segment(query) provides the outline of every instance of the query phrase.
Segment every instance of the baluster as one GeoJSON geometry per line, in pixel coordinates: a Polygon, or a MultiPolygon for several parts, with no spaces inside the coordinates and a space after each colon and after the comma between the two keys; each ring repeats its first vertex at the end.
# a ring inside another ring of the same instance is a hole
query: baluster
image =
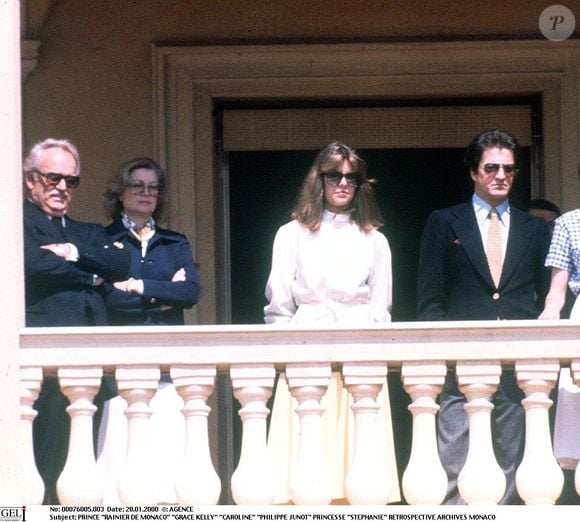
{"type": "Polygon", "coordinates": [[[331,503],[331,481],[324,457],[322,419],[324,410],[320,402],[328,387],[330,381],[331,369],[330,364],[322,363],[309,365],[296,363],[287,365],[286,373],[291,394],[296,398],[299,404],[295,410],[300,419],[300,437],[297,462],[290,481],[290,488],[294,504],[311,504],[325,505],[331,503]]]}
{"type": "Polygon", "coordinates": [[[208,399],[213,391],[216,373],[216,366],[180,366],[171,368],[170,374],[177,391],[184,400],[183,412],[185,419],[186,436],[184,457],[177,472],[176,483],[176,492],[178,503],[184,505],[214,505],[218,502],[221,490],[221,482],[216,472],[211,459],[208,435],[208,417],[211,409],[207,404],[208,399]]]}
{"type": "Polygon", "coordinates": [[[159,478],[152,472],[149,457],[150,438],[149,433],[149,419],[152,413],[149,403],[159,386],[160,370],[158,366],[137,366],[133,367],[118,367],[116,371],[117,386],[120,394],[127,402],[125,413],[127,420],[127,447],[126,460],[118,482],[119,498],[124,505],[149,505],[156,504],[158,491],[157,482],[159,478]]]}
{"type": "Polygon", "coordinates": [[[60,504],[94,505],[102,504],[102,486],[98,478],[93,446],[93,417],[97,407],[93,404],[93,400],[100,388],[103,371],[101,367],[79,367],[75,368],[58,368],[59,383],[64,394],[68,399],[70,404],[66,410],[71,417],[69,445],[66,463],[57,482],[57,491],[60,504]]]}
{"type": "Polygon", "coordinates": [[[384,456],[385,452],[379,448],[379,444],[386,441],[380,441],[378,435],[378,412],[380,407],[376,399],[378,394],[386,383],[387,368],[384,364],[368,363],[344,363],[343,372],[345,386],[353,398],[352,410],[354,415],[354,444],[353,459],[345,480],[346,497],[350,504],[376,504],[383,505],[387,503],[392,489],[391,474],[384,456]]]}
{"type": "Polygon", "coordinates": [[[33,405],[39,394],[43,377],[42,368],[36,367],[20,367],[20,380],[21,384],[20,393],[20,429],[22,444],[21,448],[22,454],[20,461],[22,484],[26,486],[22,488],[22,498],[21,500],[24,505],[38,505],[42,504],[44,495],[44,484],[36,466],[34,455],[33,434],[33,421],[37,414],[36,410],[34,410],[33,405]]]}
{"type": "Polygon", "coordinates": [[[491,428],[491,412],[495,406],[489,400],[499,384],[502,369],[499,362],[491,361],[480,361],[476,362],[457,362],[456,371],[460,390],[465,394],[467,401],[465,406],[469,419],[469,448],[465,464],[458,477],[458,489],[463,499],[469,504],[497,504],[503,496],[506,485],[506,478],[495,457],[492,443],[491,428]]]}
{"type": "Polygon", "coordinates": [[[404,363],[401,370],[403,382],[405,389],[413,401],[409,408],[413,417],[412,445],[409,462],[403,475],[402,484],[403,491],[406,501],[412,505],[439,505],[444,499],[446,494],[448,478],[440,460],[437,445],[436,422],[436,413],[440,410],[436,400],[444,384],[447,368],[444,361],[433,361],[432,363],[410,362],[404,363]]]}
{"type": "Polygon", "coordinates": [[[525,432],[525,448],[522,461],[516,472],[516,485],[519,494],[527,504],[554,504],[562,491],[564,480],[563,473],[554,456],[552,447],[549,423],[549,409],[553,402],[549,398],[549,394],[556,381],[560,366],[558,360],[516,362],[515,366],[518,383],[527,397],[522,402],[525,412],[526,427],[525,432]]]}
{"type": "MultiPolygon", "coordinates": [[[[571,367],[572,377],[576,386],[580,386],[580,360],[572,360],[571,367]]],[[[575,487],[577,494],[580,495],[580,460],[578,464],[577,464],[574,477],[575,487]]],[[[578,436],[578,442],[580,445],[580,433],[578,436]]]]}
{"type": "Polygon", "coordinates": [[[239,412],[242,421],[243,429],[240,459],[237,467],[231,478],[231,489],[233,498],[236,504],[257,505],[272,504],[275,495],[273,471],[267,456],[266,441],[266,420],[270,410],[265,406],[272,393],[275,375],[275,368],[271,363],[260,365],[232,365],[230,372],[235,397],[240,403],[242,407],[239,412]]]}

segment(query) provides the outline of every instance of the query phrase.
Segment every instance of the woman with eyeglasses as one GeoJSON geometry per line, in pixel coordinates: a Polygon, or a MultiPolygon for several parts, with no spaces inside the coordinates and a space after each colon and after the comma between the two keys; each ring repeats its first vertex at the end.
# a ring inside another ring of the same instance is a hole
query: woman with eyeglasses
{"type": "MultiPolygon", "coordinates": [[[[104,195],[106,212],[114,220],[106,229],[113,242],[127,251],[131,260],[129,278],[107,285],[107,303],[110,325],[184,325],[184,309],[190,309],[199,300],[200,280],[189,242],[184,235],[157,225],[166,203],[166,175],[162,168],[150,158],[136,158],[121,165],[111,179],[104,195]]],[[[151,503],[176,503],[175,488],[172,480],[183,457],[185,429],[182,412],[183,402],[167,375],[162,375],[158,390],[150,402],[152,413],[149,422],[151,465],[158,472],[152,474],[152,479],[159,479],[157,499],[151,499],[151,503]]],[[[124,412],[128,403],[118,396],[106,402],[98,438],[98,468],[103,478],[104,504],[120,504],[117,487],[126,454],[127,428],[124,412]]]]}
{"type": "MultiPolygon", "coordinates": [[[[390,248],[386,237],[376,229],[383,224],[363,159],[352,148],[334,141],[320,151],[303,182],[300,194],[292,214],[293,220],[279,229],[274,240],[271,271],[266,286],[267,304],[264,311],[265,323],[283,325],[346,325],[354,327],[390,321],[392,285],[390,248]]],[[[331,500],[336,503],[345,498],[344,482],[352,455],[352,435],[353,421],[349,398],[339,373],[333,373],[328,390],[323,399],[326,461],[331,483],[331,500]]],[[[276,389],[268,442],[276,473],[283,480],[278,486],[276,504],[292,501],[289,483],[296,457],[297,442],[299,429],[298,418],[294,410],[298,402],[290,396],[285,376],[281,374],[276,389]]],[[[388,393],[386,381],[377,399],[380,405],[377,421],[377,432],[383,454],[379,450],[376,455],[393,487],[386,494],[390,502],[399,501],[399,497],[388,393]]]]}
{"type": "Polygon", "coordinates": [[[137,158],[124,163],[113,176],[104,195],[106,212],[114,221],[106,228],[113,241],[120,243],[129,252],[131,260],[130,276],[127,280],[119,281],[108,288],[109,322],[114,325],[136,325],[143,324],[176,325],[184,324],[184,309],[189,309],[197,302],[200,290],[200,279],[188,240],[181,234],[158,226],[158,220],[164,209],[166,201],[165,185],[166,176],[162,168],[154,161],[148,158],[137,158]]]}

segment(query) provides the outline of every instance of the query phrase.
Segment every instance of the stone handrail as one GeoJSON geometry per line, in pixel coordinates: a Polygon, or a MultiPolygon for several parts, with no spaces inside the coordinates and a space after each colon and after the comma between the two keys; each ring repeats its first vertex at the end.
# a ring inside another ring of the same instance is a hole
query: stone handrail
{"type": "MultiPolygon", "coordinates": [[[[568,321],[486,321],[447,323],[396,323],[358,328],[281,328],[267,325],[225,326],[24,329],[20,334],[21,420],[26,455],[19,461],[27,486],[29,504],[41,502],[43,488],[32,458],[31,424],[36,413],[31,409],[44,375],[56,375],[70,403],[71,431],[68,458],[57,485],[61,503],[100,504],[102,499],[92,448],[92,401],[104,373],[115,374],[120,395],[127,401],[128,448],[125,468],[118,490],[124,504],[156,503],[148,483],[146,438],[151,398],[156,391],[161,373],[168,373],[183,400],[186,434],[183,464],[174,480],[178,504],[217,504],[222,486],[211,461],[208,440],[209,401],[217,373],[228,373],[235,398],[240,402],[243,431],[240,461],[231,479],[231,493],[236,504],[268,504],[273,501],[272,472],[266,450],[267,401],[271,396],[277,371],[286,371],[290,390],[300,405],[297,409],[302,431],[297,465],[290,481],[295,504],[324,504],[330,501],[328,484],[320,456],[320,420],[323,410],[320,403],[332,371],[341,371],[344,384],[352,396],[355,427],[354,456],[345,484],[347,499],[351,504],[385,504],[391,487],[384,473],[373,465],[372,421],[378,409],[376,397],[388,371],[400,370],[404,388],[412,399],[413,429],[411,455],[400,486],[408,504],[440,504],[445,494],[446,478],[437,453],[435,425],[437,401],[449,365],[454,365],[460,388],[466,395],[470,427],[470,448],[462,474],[460,493],[468,504],[494,504],[501,498],[505,480],[493,456],[490,422],[491,400],[503,368],[512,368],[526,397],[523,402],[527,427],[525,453],[517,475],[518,491],[527,504],[553,504],[562,490],[563,477],[552,451],[548,420],[549,396],[561,366],[570,366],[576,383],[580,383],[580,324],[568,321]]],[[[576,488],[580,492],[580,476],[576,471],[576,488]]]]}

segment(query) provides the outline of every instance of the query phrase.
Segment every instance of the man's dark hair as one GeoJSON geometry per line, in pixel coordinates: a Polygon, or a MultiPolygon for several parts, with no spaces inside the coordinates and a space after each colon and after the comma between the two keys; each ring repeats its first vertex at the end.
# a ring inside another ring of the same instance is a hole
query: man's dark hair
{"type": "Polygon", "coordinates": [[[507,132],[496,129],[491,130],[487,130],[475,136],[467,147],[464,158],[464,163],[470,171],[476,171],[479,165],[484,150],[491,148],[507,149],[512,151],[516,168],[519,168],[520,154],[520,147],[516,138],[507,132]]]}
{"type": "Polygon", "coordinates": [[[544,210],[556,213],[559,217],[561,215],[561,211],[559,207],[555,204],[545,199],[539,198],[538,199],[534,199],[529,202],[525,210],[528,211],[534,209],[544,210]]]}

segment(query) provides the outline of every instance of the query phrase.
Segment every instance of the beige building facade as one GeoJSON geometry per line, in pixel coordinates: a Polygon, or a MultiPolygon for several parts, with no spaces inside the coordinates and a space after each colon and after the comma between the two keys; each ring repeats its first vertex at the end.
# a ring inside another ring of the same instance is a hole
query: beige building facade
{"type": "MultiPolygon", "coordinates": [[[[137,155],[152,155],[168,168],[171,179],[171,212],[168,225],[186,233],[193,243],[205,286],[204,298],[191,322],[227,321],[228,286],[227,210],[223,209],[228,190],[216,183],[222,174],[217,144],[223,140],[214,115],[228,105],[244,103],[244,108],[275,107],[294,101],[295,106],[353,106],[401,103],[433,104],[443,101],[536,97],[542,114],[542,155],[531,195],[550,198],[566,210],[578,206],[578,39],[551,42],[540,33],[539,20],[547,2],[522,2],[510,5],[448,2],[290,2],[283,4],[264,2],[173,2],[153,1],[133,2],[65,3],[36,0],[22,3],[23,56],[26,76],[22,92],[24,148],[47,136],[66,136],[78,144],[82,157],[83,189],[78,193],[72,210],[77,218],[104,221],[100,198],[106,178],[119,162],[137,155]]],[[[466,128],[459,146],[467,140],[471,129],[466,128]]],[[[315,137],[307,148],[319,147],[315,137]]]]}
{"type": "MultiPolygon", "coordinates": [[[[522,141],[535,151],[530,187],[531,197],[546,197],[567,210],[580,206],[580,31],[558,42],[547,38],[540,30],[541,13],[552,4],[540,0],[440,2],[360,0],[352,1],[174,1],[159,0],[82,2],[49,0],[8,1],[0,3],[0,122],[3,171],[0,182],[6,194],[15,194],[3,207],[2,233],[5,241],[0,302],[5,327],[0,331],[0,368],[7,391],[0,405],[4,433],[20,430],[18,386],[19,332],[24,323],[22,262],[20,169],[22,154],[35,142],[46,137],[67,137],[77,144],[81,152],[82,189],[76,194],[72,212],[79,220],[106,221],[100,201],[106,179],[115,166],[130,157],[148,155],[160,161],[170,171],[170,215],[167,225],[190,237],[200,268],[205,295],[187,321],[202,324],[228,322],[231,303],[227,168],[227,151],[279,147],[266,139],[284,126],[267,111],[284,108],[291,128],[299,111],[340,111],[309,119],[320,123],[306,143],[296,143],[298,133],[287,132],[282,140],[288,148],[315,149],[335,134],[320,122],[337,121],[348,110],[387,110],[376,122],[380,132],[347,134],[352,125],[341,132],[359,148],[408,146],[423,121],[431,121],[445,106],[454,110],[440,127],[423,129],[422,139],[440,136],[431,146],[462,147],[479,128],[480,109],[472,109],[477,118],[462,117],[457,107],[501,107],[487,126],[505,121],[501,106],[528,107],[530,121],[524,120],[522,141]],[[412,133],[404,125],[389,134],[389,123],[395,117],[391,109],[402,110],[398,120],[415,122],[412,133]],[[265,136],[258,133],[246,145],[242,138],[263,124],[275,129],[265,136]],[[538,121],[541,125],[541,141],[535,141],[538,121]],[[458,120],[462,122],[455,135],[451,131],[458,120]]],[[[18,439],[5,438],[0,451],[0,461],[6,463],[0,488],[5,499],[17,498],[13,477],[18,439]]]]}
{"type": "MultiPolygon", "coordinates": [[[[22,93],[24,149],[46,136],[69,137],[81,150],[83,184],[74,201],[73,214],[82,220],[105,221],[100,201],[106,178],[119,163],[133,156],[154,156],[170,171],[170,215],[167,225],[185,233],[191,239],[204,283],[203,301],[187,319],[194,323],[228,322],[230,315],[230,265],[228,209],[227,164],[223,161],[224,141],[230,134],[251,135],[246,121],[228,127],[228,107],[242,107],[246,115],[261,108],[340,109],[400,105],[425,108],[422,113],[402,117],[416,122],[428,119],[436,105],[494,103],[523,99],[532,99],[541,127],[530,197],[546,197],[567,210],[579,205],[579,82],[580,50],[577,31],[563,42],[550,41],[541,33],[539,23],[547,2],[525,1],[512,3],[482,2],[361,2],[293,1],[284,3],[213,1],[160,1],[80,3],[33,0],[21,3],[24,71],[22,93]]],[[[313,132],[309,142],[296,144],[295,148],[316,149],[335,136],[357,146],[395,147],[407,145],[380,139],[388,134],[390,115],[386,115],[379,138],[366,136],[365,129],[343,139],[341,132],[313,132]]],[[[278,144],[268,144],[256,137],[254,149],[293,148],[292,142],[274,114],[269,134],[281,136],[278,144]]],[[[461,148],[477,130],[481,115],[477,113],[475,125],[449,124],[457,131],[450,144],[461,148]]],[[[438,136],[443,131],[435,124],[418,141],[438,136]]],[[[501,111],[487,123],[492,127],[506,123],[501,111]]],[[[526,141],[537,131],[536,124],[528,123],[526,141]]],[[[446,136],[428,146],[446,146],[446,136]]],[[[401,124],[394,134],[406,133],[401,124]]],[[[267,125],[267,120],[258,120],[258,127],[267,125]]]]}

